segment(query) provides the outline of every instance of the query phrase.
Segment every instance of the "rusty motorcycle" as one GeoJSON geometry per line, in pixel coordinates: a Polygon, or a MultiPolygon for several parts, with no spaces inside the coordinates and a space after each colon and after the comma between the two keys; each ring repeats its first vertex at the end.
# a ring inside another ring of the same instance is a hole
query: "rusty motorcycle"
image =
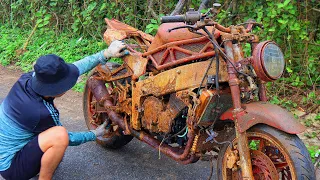
{"type": "Polygon", "coordinates": [[[124,40],[131,55],[124,56],[122,64],[108,62],[104,65],[100,65],[90,72],[85,88],[83,99],[83,105],[86,123],[89,129],[93,129],[105,121],[108,121],[107,132],[103,137],[96,139],[99,144],[107,148],[119,148],[130,142],[134,137],[158,150],[169,157],[183,164],[195,163],[200,159],[217,159],[217,179],[315,179],[315,172],[309,155],[305,146],[296,134],[303,132],[306,128],[295,120],[292,114],[277,106],[267,102],[266,89],[265,83],[276,80],[282,75],[285,64],[283,53],[277,44],[272,41],[266,41],[260,42],[258,36],[251,33],[252,28],[261,25],[253,21],[249,21],[243,24],[225,27],[214,21],[215,9],[211,8],[207,13],[203,14],[191,9],[183,15],[169,16],[162,17],[160,25],[156,35],[152,36],[114,19],[106,19],[107,29],[104,34],[105,43],[109,44],[114,40],[124,40]],[[251,53],[245,56],[242,47],[246,43],[251,45],[251,53]]]}

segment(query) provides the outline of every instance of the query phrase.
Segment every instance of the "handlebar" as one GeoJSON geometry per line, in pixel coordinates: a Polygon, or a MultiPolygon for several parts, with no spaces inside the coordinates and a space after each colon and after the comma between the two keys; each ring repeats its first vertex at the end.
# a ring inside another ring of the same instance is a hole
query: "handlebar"
{"type": "MultiPolygon", "coordinates": [[[[160,18],[162,23],[179,22],[184,22],[188,25],[187,26],[183,26],[179,28],[175,28],[168,30],[170,31],[182,28],[188,28],[196,30],[201,29],[206,26],[215,26],[215,28],[223,32],[230,33],[231,31],[230,27],[225,27],[221,25],[209,18],[207,18],[207,14],[202,15],[201,13],[192,9],[191,9],[183,15],[168,16],[164,16],[160,18]]],[[[255,20],[251,20],[249,21],[238,25],[247,24],[248,24],[248,26],[246,30],[246,32],[250,32],[254,26],[259,26],[263,28],[262,24],[260,24],[254,21],[255,20]]]]}
{"type": "Polygon", "coordinates": [[[196,11],[193,9],[188,9],[190,10],[186,12],[185,15],[168,16],[164,16],[161,18],[161,22],[163,23],[174,22],[186,22],[188,24],[194,24],[198,21],[200,21],[201,17],[202,17],[200,12],[196,11]]]}
{"type": "Polygon", "coordinates": [[[165,16],[161,17],[161,23],[165,23],[176,22],[185,22],[186,20],[185,16],[183,15],[178,15],[174,16],[165,16]]]}
{"type": "MultiPolygon", "coordinates": [[[[211,23],[205,22],[204,24],[202,23],[198,24],[199,20],[200,21],[204,22],[206,17],[206,15],[201,15],[201,13],[192,9],[191,9],[183,15],[167,16],[165,16],[161,17],[161,23],[178,22],[184,22],[188,24],[189,25],[182,28],[190,28],[197,29],[201,29],[202,26],[214,26],[219,30],[223,32],[230,32],[230,28],[227,28],[215,22],[211,21],[211,23]],[[192,25],[194,27],[191,27],[192,25]],[[191,26],[189,26],[190,24],[191,26]]],[[[178,28],[173,28],[175,29],[168,30],[171,31],[176,29],[178,28]]],[[[178,29],[180,29],[179,27],[178,29]]]]}

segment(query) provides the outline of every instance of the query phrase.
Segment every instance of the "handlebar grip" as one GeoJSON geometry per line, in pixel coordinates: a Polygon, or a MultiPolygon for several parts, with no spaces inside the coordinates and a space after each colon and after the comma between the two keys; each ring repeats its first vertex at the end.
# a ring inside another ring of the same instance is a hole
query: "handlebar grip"
{"type": "Polygon", "coordinates": [[[161,17],[161,23],[177,22],[185,22],[185,16],[183,15],[178,15],[174,16],[165,16],[161,17]]]}

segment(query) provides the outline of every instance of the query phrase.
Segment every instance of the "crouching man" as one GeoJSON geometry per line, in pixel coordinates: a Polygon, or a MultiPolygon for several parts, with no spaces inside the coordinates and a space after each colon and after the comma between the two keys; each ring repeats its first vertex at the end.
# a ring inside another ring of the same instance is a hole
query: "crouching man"
{"type": "Polygon", "coordinates": [[[110,57],[120,57],[126,54],[125,48],[125,44],[120,41],[115,41],[110,44],[109,48],[98,53],[87,57],[72,64],[66,63],[61,57],[54,55],[41,56],[36,62],[33,72],[23,74],[13,86],[9,93],[0,106],[0,173],[2,177],[6,179],[19,180],[29,179],[35,176],[40,172],[39,177],[40,180],[51,179],[57,167],[61,161],[68,145],[75,146],[90,141],[94,141],[98,136],[102,136],[105,132],[106,123],[101,125],[96,129],[86,132],[68,132],[62,125],[59,119],[59,112],[54,105],[54,99],[61,96],[67,91],[74,86],[77,80],[80,75],[89,71],[100,63],[104,64],[110,57]]]}

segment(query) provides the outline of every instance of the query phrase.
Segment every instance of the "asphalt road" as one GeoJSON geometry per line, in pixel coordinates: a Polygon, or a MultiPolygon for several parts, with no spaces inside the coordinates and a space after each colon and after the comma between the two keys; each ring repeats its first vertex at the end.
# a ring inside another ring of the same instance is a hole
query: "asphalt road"
{"type": "MultiPolygon", "coordinates": [[[[102,180],[115,179],[124,180],[128,179],[133,180],[137,179],[141,180],[154,179],[193,179],[207,179],[210,174],[211,166],[209,162],[204,162],[200,161],[194,164],[186,165],[181,165],[162,154],[160,160],[158,151],[135,139],[126,146],[118,150],[112,150],[104,149],[94,142],[90,142],[74,147],[68,147],[63,160],[56,171],[53,180],[102,180]]],[[[82,94],[70,91],[62,97],[55,100],[56,105],[60,111],[62,124],[70,131],[86,131],[87,129],[84,120],[82,110],[82,94]]],[[[4,99],[13,84],[18,78],[21,72],[13,70],[9,70],[0,66],[0,103],[4,99]]],[[[216,179],[214,171],[212,179],[216,179]]],[[[217,163],[214,161],[214,170],[217,163]]]]}

